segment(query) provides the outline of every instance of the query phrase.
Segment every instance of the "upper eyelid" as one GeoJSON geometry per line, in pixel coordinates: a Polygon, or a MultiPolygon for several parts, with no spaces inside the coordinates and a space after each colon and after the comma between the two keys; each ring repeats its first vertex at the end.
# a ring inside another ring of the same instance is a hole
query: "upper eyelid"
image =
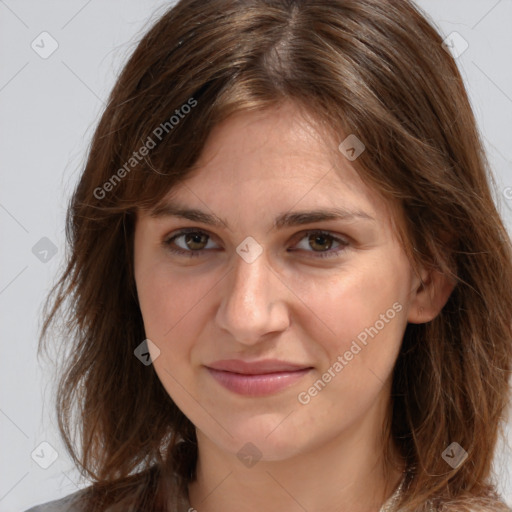
{"type": "Polygon", "coordinates": [[[182,228],[175,230],[164,236],[164,241],[167,240],[191,233],[199,233],[204,234],[212,238],[218,238],[216,235],[202,228],[193,228],[185,227],[187,228],[182,228]]]}

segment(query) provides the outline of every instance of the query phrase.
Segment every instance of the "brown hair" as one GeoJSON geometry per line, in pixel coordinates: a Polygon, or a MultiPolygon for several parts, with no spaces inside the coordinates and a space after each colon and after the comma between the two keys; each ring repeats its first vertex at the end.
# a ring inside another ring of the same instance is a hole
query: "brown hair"
{"type": "Polygon", "coordinates": [[[491,480],[491,460],[507,411],[512,355],[512,287],[511,242],[491,196],[492,177],[463,81],[452,56],[443,48],[441,37],[423,12],[407,0],[182,0],[164,14],[141,40],[117,81],[92,140],[86,164],[67,213],[67,237],[70,250],[68,264],[48,299],[39,349],[56,319],[61,317],[69,353],[56,397],[59,427],[69,451],[81,472],[94,482],[87,496],[89,510],[114,510],[113,504],[128,503],[143,510],[163,510],[173,487],[163,488],[175,472],[182,493],[194,477],[197,448],[194,427],[168,396],[152,367],[143,365],[133,354],[145,336],[135,288],[132,258],[135,211],[154,207],[175,184],[190,175],[212,128],[235,112],[268,109],[292,100],[341,142],[341,134],[355,134],[367,148],[352,165],[366,182],[401,213],[399,236],[412,263],[438,269],[458,283],[440,314],[427,324],[408,324],[394,372],[390,419],[384,434],[386,447],[393,438],[412,475],[401,504],[404,511],[423,510],[428,499],[451,510],[504,510],[491,480]],[[468,460],[453,470],[440,455],[454,440],[468,452],[468,460]],[[81,448],[74,447],[77,428],[81,448]]]}

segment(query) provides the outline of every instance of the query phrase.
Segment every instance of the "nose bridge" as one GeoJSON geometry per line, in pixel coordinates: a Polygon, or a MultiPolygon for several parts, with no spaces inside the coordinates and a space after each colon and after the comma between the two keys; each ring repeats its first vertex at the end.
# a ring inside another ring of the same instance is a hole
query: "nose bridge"
{"type": "Polygon", "coordinates": [[[234,254],[234,260],[231,274],[227,280],[226,288],[223,292],[222,301],[218,311],[217,318],[218,325],[224,329],[229,331],[237,341],[247,344],[251,344],[256,342],[267,333],[284,329],[288,326],[288,316],[284,302],[285,288],[274,274],[264,252],[254,259],[244,258],[243,254],[234,254]]]}

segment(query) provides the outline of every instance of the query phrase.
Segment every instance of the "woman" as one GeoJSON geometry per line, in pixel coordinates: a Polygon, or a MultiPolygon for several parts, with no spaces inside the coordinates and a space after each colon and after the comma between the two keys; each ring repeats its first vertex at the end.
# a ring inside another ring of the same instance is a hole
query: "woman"
{"type": "Polygon", "coordinates": [[[402,0],[295,1],[291,0],[182,0],[159,20],[143,38],[119,78],[95,134],[87,163],[68,210],[69,263],[49,300],[42,341],[57,318],[65,317],[72,349],[58,394],[59,425],[72,458],[93,484],[84,490],[34,510],[157,511],[362,511],[510,510],[498,497],[491,478],[492,455],[507,412],[512,355],[511,340],[512,276],[510,240],[491,197],[489,168],[461,76],[441,37],[412,3],[402,0]],[[80,425],[78,441],[73,435],[73,424],[80,425]]]}

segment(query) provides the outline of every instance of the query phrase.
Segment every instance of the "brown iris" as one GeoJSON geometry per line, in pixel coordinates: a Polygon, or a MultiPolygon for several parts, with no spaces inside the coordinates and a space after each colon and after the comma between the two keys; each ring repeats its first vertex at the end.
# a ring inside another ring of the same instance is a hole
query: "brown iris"
{"type": "Polygon", "coordinates": [[[316,251],[321,251],[330,249],[332,245],[332,238],[327,235],[321,234],[312,234],[308,236],[308,241],[313,249],[316,251]],[[315,246],[322,246],[327,245],[327,247],[321,247],[316,250],[315,246]]]}
{"type": "Polygon", "coordinates": [[[196,247],[192,245],[196,244],[199,245],[203,244],[206,245],[208,240],[208,235],[200,233],[187,233],[184,237],[185,243],[190,250],[201,250],[205,247],[196,247]]]}

